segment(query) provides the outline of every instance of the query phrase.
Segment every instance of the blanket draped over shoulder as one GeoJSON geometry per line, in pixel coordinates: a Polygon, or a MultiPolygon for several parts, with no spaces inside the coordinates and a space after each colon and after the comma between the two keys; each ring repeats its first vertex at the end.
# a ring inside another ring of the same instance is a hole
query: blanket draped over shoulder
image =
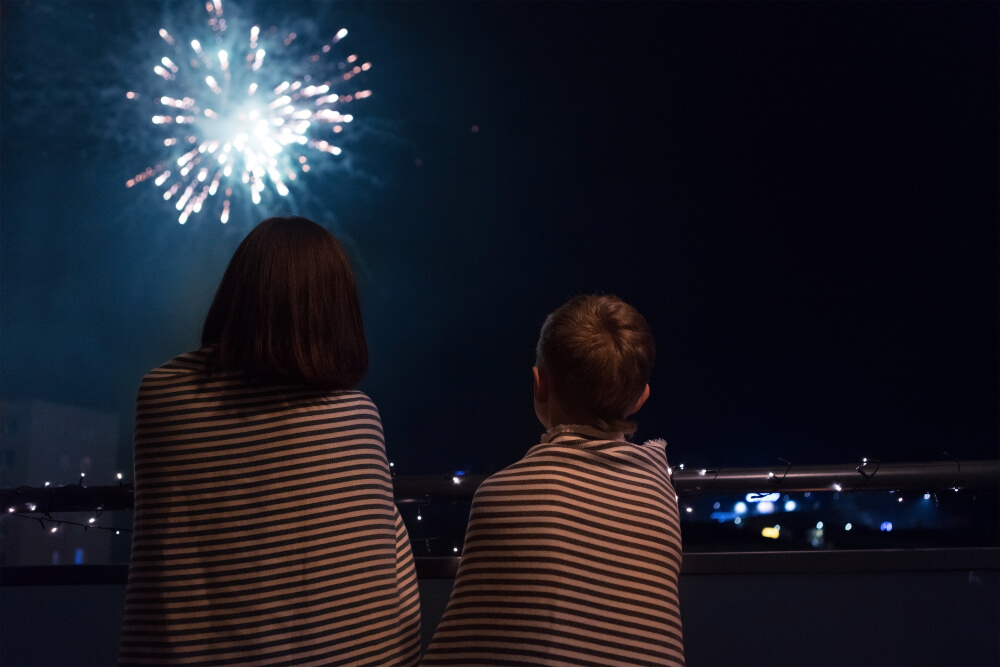
{"type": "Polygon", "coordinates": [[[660,667],[685,664],[677,587],[682,555],[678,510],[662,440],[636,444],[584,427],[562,427],[552,430],[518,462],[489,478],[477,491],[473,502],[463,555],[450,601],[422,665],[620,665],[660,667]]]}
{"type": "Polygon", "coordinates": [[[298,387],[254,386],[235,373],[206,373],[206,349],[179,357],[146,375],[139,390],[134,443],[135,513],[133,542],[119,658],[121,664],[170,665],[414,665],[419,657],[420,607],[409,539],[394,503],[379,414],[371,400],[359,391],[332,392],[298,387]]]}

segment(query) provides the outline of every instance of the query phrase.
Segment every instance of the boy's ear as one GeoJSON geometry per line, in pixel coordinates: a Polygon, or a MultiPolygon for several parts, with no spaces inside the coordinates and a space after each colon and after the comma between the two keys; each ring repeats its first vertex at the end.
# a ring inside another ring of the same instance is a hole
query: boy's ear
{"type": "Polygon", "coordinates": [[[636,403],[633,409],[628,415],[635,414],[640,409],[649,397],[650,393],[650,388],[647,383],[642,394],[636,403]]]}
{"type": "Polygon", "coordinates": [[[541,404],[546,403],[548,399],[549,388],[547,375],[544,370],[540,370],[536,365],[532,368],[534,383],[534,401],[541,404]]]}

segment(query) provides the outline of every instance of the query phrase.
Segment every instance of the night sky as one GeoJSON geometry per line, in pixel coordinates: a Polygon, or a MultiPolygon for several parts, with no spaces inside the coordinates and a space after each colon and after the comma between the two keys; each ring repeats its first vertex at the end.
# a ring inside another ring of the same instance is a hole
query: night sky
{"type": "Polygon", "coordinates": [[[645,313],[660,346],[650,400],[638,415],[638,438],[665,437],[671,462],[710,466],[841,463],[867,457],[890,461],[997,458],[1000,432],[998,86],[1000,6],[996,3],[669,3],[539,2],[227,3],[262,22],[305,35],[350,28],[349,47],[375,65],[364,81],[375,94],[351,107],[358,120],[341,157],[303,179],[291,197],[269,207],[238,206],[227,226],[206,215],[181,225],[153,186],[125,189],[125,181],[157,158],[149,121],[126,102],[124,91],[156,85],[151,63],[166,53],[156,31],[168,20],[200,30],[205,13],[200,2],[3,0],[0,26],[0,397],[75,404],[122,415],[122,442],[107,444],[126,468],[135,391],[144,372],[198,345],[201,323],[232,251],[257,221],[275,214],[301,214],[324,224],[348,245],[358,273],[371,353],[371,370],[362,385],[381,409],[390,456],[400,474],[493,471],[516,460],[542,433],[532,411],[530,373],[538,330],[547,312],[578,293],[615,293],[645,313]]]}

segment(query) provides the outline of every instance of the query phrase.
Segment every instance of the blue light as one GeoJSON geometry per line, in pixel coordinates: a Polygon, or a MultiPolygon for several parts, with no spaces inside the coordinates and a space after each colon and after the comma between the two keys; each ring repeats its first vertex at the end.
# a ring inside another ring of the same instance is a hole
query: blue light
{"type": "Polygon", "coordinates": [[[83,564],[84,560],[84,549],[81,547],[77,547],[74,552],[74,564],[78,565],[83,564]]]}
{"type": "Polygon", "coordinates": [[[769,502],[773,503],[778,501],[780,497],[780,493],[769,493],[765,494],[759,493],[750,493],[746,495],[745,500],[750,503],[765,502],[769,502]]]}
{"type": "Polygon", "coordinates": [[[893,527],[892,523],[890,522],[883,522],[880,526],[880,530],[883,532],[891,532],[893,527]]]}

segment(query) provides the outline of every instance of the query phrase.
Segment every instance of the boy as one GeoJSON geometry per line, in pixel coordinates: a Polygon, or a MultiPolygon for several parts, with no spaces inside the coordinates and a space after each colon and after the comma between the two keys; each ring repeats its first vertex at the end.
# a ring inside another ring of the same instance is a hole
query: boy
{"type": "Polygon", "coordinates": [[[584,296],[573,299],[549,315],[542,328],[533,369],[535,411],[548,432],[520,461],[490,477],[477,491],[472,506],[463,555],[449,604],[421,664],[426,665],[684,665],[683,645],[677,591],[681,552],[678,511],[662,440],[637,445],[624,439],[637,428],[626,418],[637,411],[649,396],[648,380],[655,356],[655,343],[642,315],[614,296],[584,296]]]}

